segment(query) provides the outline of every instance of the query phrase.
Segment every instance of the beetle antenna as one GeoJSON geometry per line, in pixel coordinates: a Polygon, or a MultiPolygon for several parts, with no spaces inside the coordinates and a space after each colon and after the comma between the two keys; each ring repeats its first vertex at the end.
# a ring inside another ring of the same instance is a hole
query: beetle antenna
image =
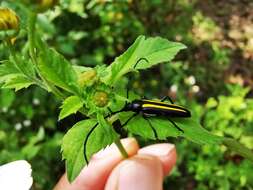
{"type": "Polygon", "coordinates": [[[135,69],[136,67],[139,63],[139,62],[143,60],[147,62],[148,63],[149,63],[148,59],[145,58],[145,57],[141,57],[143,58],[138,59],[133,68],[135,69]]]}
{"type": "Polygon", "coordinates": [[[89,161],[88,160],[88,158],[86,152],[86,147],[90,136],[95,129],[98,125],[98,123],[96,123],[89,132],[86,137],[84,143],[84,158],[88,166],[89,161]]]}
{"type": "Polygon", "coordinates": [[[121,139],[123,136],[124,138],[127,137],[127,132],[128,131],[124,130],[124,127],[123,129],[119,119],[118,119],[114,122],[113,123],[113,127],[115,131],[119,134],[120,134],[121,139]]]}
{"type": "Polygon", "coordinates": [[[164,101],[168,100],[172,103],[170,104],[174,104],[174,103],[170,97],[168,96],[164,96],[161,100],[161,102],[165,102],[164,101]]]}

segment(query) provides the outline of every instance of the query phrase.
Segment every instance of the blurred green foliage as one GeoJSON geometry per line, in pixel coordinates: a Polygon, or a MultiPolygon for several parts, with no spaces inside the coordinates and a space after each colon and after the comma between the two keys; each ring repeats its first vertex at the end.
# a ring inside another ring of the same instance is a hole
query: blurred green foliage
{"type": "MultiPolygon", "coordinates": [[[[249,148],[253,150],[253,106],[252,93],[253,29],[252,14],[253,3],[249,0],[241,2],[227,1],[223,0],[218,2],[210,0],[205,1],[195,0],[156,0],[152,1],[140,0],[122,0],[118,1],[102,0],[62,0],[59,5],[52,11],[39,15],[39,30],[45,39],[68,59],[73,63],[78,65],[93,66],[104,63],[108,64],[112,62],[113,58],[125,51],[138,35],[156,36],[158,35],[173,41],[181,41],[188,46],[188,49],[179,55],[177,60],[172,63],[155,67],[141,74],[134,74],[130,82],[134,90],[148,97],[161,97],[165,95],[169,95],[180,104],[188,106],[200,120],[204,127],[218,135],[234,137],[249,148]]],[[[29,90],[16,93],[9,90],[0,90],[0,164],[19,159],[28,159],[33,165],[34,189],[51,189],[64,170],[64,164],[61,160],[60,146],[63,135],[67,129],[80,119],[78,115],[70,117],[57,124],[57,119],[59,102],[42,90],[35,88],[29,88],[29,90]]],[[[222,148],[206,145],[202,147],[182,140],[176,142],[179,157],[178,166],[165,182],[165,186],[173,187],[173,189],[218,189],[222,190],[235,189],[253,189],[253,165],[246,160],[222,147],[222,148]]],[[[1,1],[0,5],[13,8],[21,18],[22,23],[21,36],[25,31],[26,7],[18,1],[1,1]]],[[[22,47],[23,52],[27,51],[27,45],[24,39],[20,38],[16,40],[16,45],[22,47]]],[[[0,43],[0,57],[2,61],[9,55],[0,43]]]]}

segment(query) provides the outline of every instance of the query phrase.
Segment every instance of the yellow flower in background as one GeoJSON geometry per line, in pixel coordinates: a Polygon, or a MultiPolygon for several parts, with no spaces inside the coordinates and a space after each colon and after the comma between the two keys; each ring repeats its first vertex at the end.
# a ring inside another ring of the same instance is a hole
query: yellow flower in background
{"type": "Polygon", "coordinates": [[[13,30],[14,30],[18,31],[19,29],[19,18],[16,14],[15,12],[10,9],[6,8],[0,8],[0,31],[13,30]]]}
{"type": "Polygon", "coordinates": [[[40,5],[39,9],[42,11],[44,11],[53,7],[58,3],[58,0],[39,0],[39,5],[40,5]]]}
{"type": "Polygon", "coordinates": [[[31,6],[31,7],[34,12],[35,9],[35,12],[43,12],[49,9],[54,7],[58,2],[58,0],[22,0],[23,2],[29,6],[31,6]]]}

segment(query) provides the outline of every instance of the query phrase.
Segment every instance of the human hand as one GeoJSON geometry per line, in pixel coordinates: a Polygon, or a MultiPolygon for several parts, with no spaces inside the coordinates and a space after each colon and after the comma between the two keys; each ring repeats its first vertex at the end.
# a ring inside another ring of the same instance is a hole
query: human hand
{"type": "Polygon", "coordinates": [[[121,141],[129,156],[129,159],[124,159],[117,148],[114,144],[95,154],[91,159],[89,165],[84,168],[74,182],[70,184],[67,179],[66,174],[64,174],[55,187],[54,190],[130,190],[162,190],[163,177],[169,174],[176,162],[176,150],[174,145],[166,143],[152,145],[139,149],[137,141],[133,138],[122,139],[121,141]]]}

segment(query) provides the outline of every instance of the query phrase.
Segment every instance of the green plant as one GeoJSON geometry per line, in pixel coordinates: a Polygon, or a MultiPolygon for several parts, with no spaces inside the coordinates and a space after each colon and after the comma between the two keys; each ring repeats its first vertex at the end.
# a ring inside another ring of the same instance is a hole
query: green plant
{"type": "MultiPolygon", "coordinates": [[[[179,159],[179,163],[176,172],[168,178],[170,184],[184,183],[184,189],[188,186],[193,186],[194,189],[218,189],[222,190],[237,189],[252,189],[252,179],[253,177],[252,172],[253,166],[250,161],[241,157],[241,156],[224,146],[220,147],[206,144],[206,145],[200,147],[186,142],[177,143],[177,147],[179,159]],[[184,168],[187,178],[182,178],[179,173],[182,166],[186,166],[184,168]]],[[[209,98],[205,106],[197,106],[196,103],[192,104],[201,119],[203,125],[214,134],[221,136],[230,136],[250,149],[252,149],[252,108],[252,99],[246,97],[250,89],[244,88],[238,85],[230,85],[225,88],[228,90],[227,96],[221,95],[216,98],[213,97],[209,98]]]]}
{"type": "MultiPolygon", "coordinates": [[[[80,66],[74,66],[55,50],[49,47],[40,37],[39,33],[35,32],[37,15],[29,12],[28,22],[23,27],[28,33],[29,52],[20,54],[16,50],[10,39],[5,39],[5,47],[10,49],[10,56],[8,60],[4,60],[0,67],[0,81],[3,83],[2,88],[13,88],[17,90],[28,87],[32,85],[37,85],[46,90],[53,93],[63,102],[59,118],[62,119],[78,111],[90,118],[79,122],[66,134],[63,140],[63,156],[66,160],[69,180],[73,180],[78,174],[82,167],[86,164],[83,157],[83,142],[87,135],[98,121],[99,125],[89,137],[89,142],[97,141],[97,144],[89,143],[87,153],[89,158],[96,152],[115,141],[120,148],[119,137],[114,130],[112,125],[115,120],[120,119],[122,123],[130,116],[129,113],[121,113],[108,119],[104,118],[109,114],[108,107],[113,110],[119,110],[124,105],[125,101],[132,101],[137,95],[132,92],[132,96],[127,100],[125,88],[123,84],[118,82],[129,72],[147,69],[159,63],[171,61],[179,50],[186,47],[179,43],[171,42],[162,38],[147,38],[143,36],[138,37],[132,46],[109,66],[102,65],[91,68],[80,66]],[[134,69],[135,62],[144,57],[148,62],[143,61],[134,69]]],[[[200,144],[219,144],[223,143],[238,151],[242,150],[240,145],[233,146],[235,142],[221,137],[212,135],[199,126],[198,117],[193,119],[175,119],[174,121],[184,129],[185,133],[177,131],[166,118],[152,118],[151,120],[158,134],[158,138],[164,140],[170,136],[176,137],[182,136],[200,144]]],[[[143,127],[148,125],[142,117],[138,117],[126,126],[130,133],[142,136],[149,139],[154,139],[153,133],[148,128],[144,131],[143,127]]],[[[252,159],[252,153],[247,149],[239,153],[245,156],[252,159]]]]}

